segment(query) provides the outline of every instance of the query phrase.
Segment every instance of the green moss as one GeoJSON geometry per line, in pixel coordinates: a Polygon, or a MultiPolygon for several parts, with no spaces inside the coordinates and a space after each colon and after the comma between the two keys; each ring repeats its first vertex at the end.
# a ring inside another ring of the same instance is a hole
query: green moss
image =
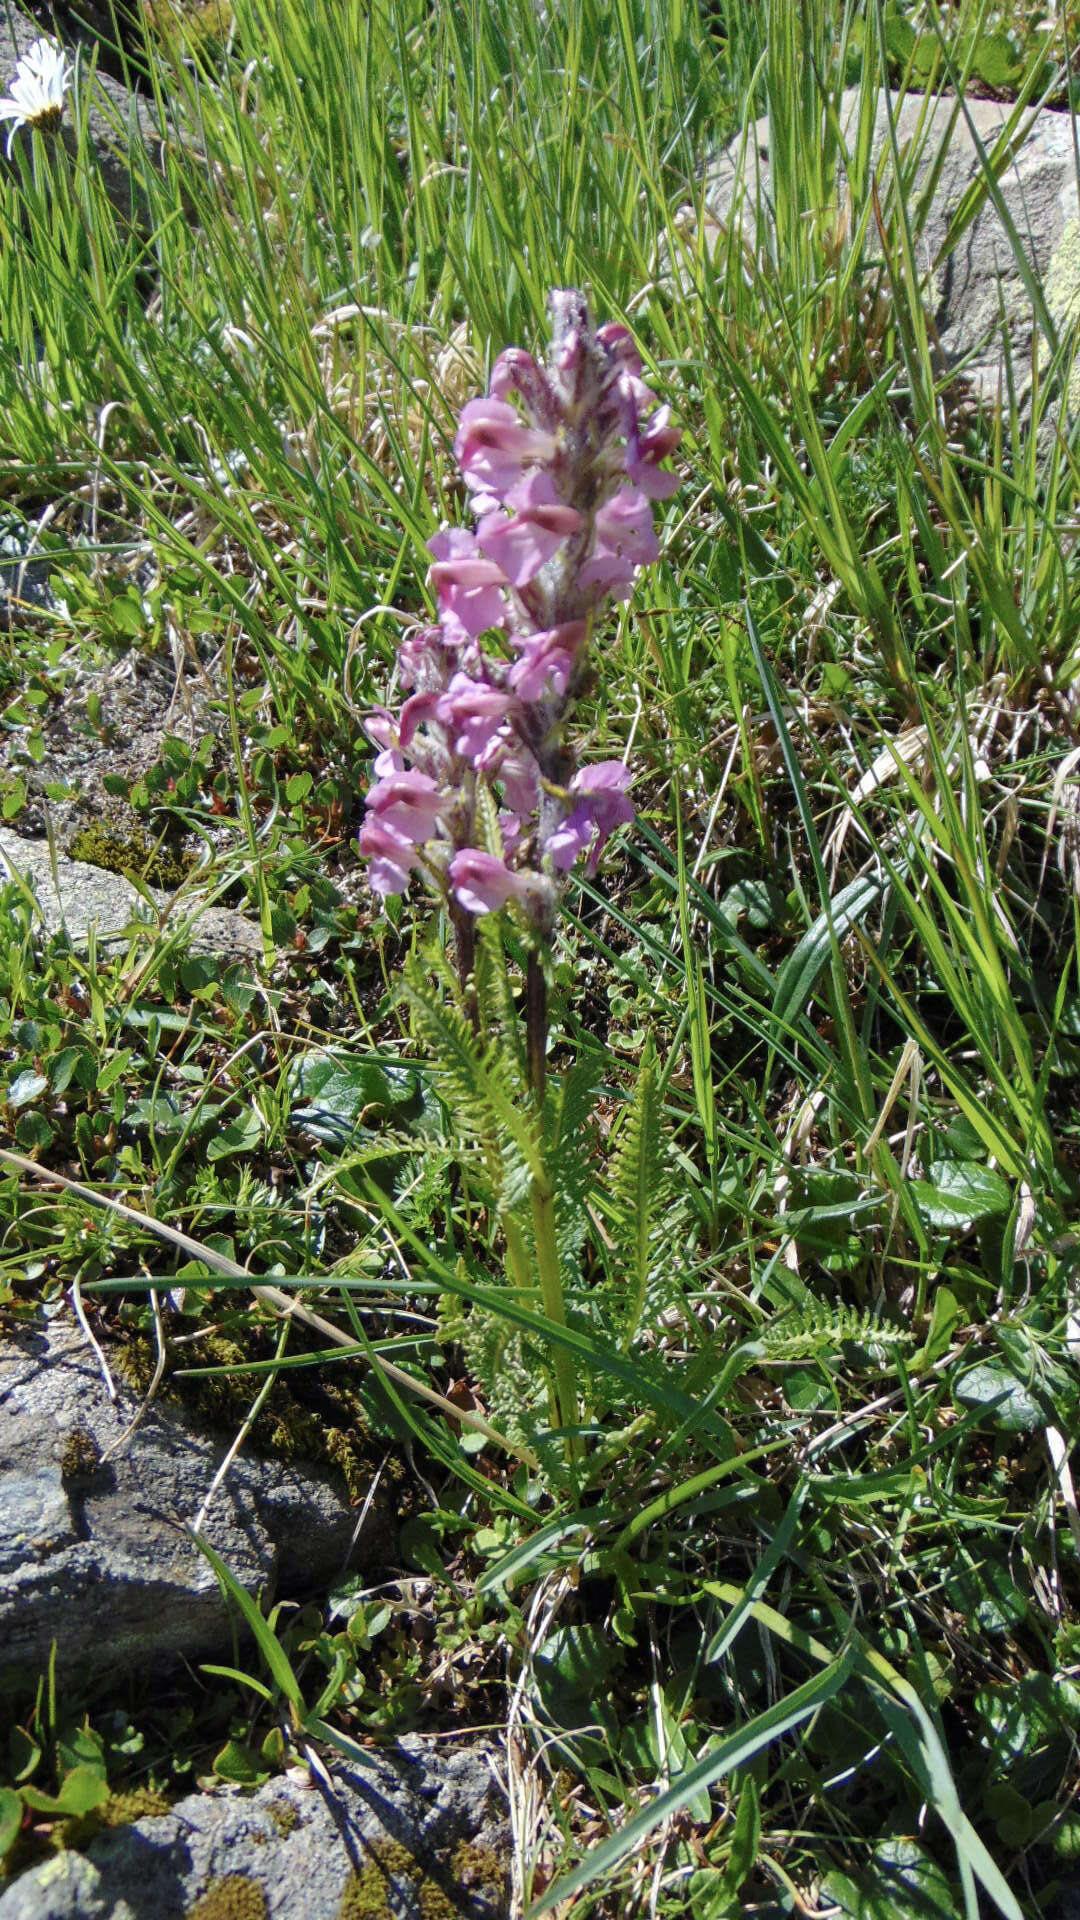
{"type": "Polygon", "coordinates": [[[65,1437],[60,1455],[60,1468],[61,1478],[65,1485],[93,1478],[101,1461],[101,1452],[95,1437],[85,1426],[75,1425],[65,1437]]]}
{"type": "Polygon", "coordinates": [[[290,1802],[274,1802],[267,1806],[266,1811],[280,1837],[285,1838],[304,1824],[298,1811],[290,1802]]]}
{"type": "Polygon", "coordinates": [[[336,1920],[394,1920],[394,1909],[391,1903],[393,1879],[406,1879],[415,1885],[424,1878],[422,1868],[406,1847],[389,1840],[379,1840],[369,1845],[370,1862],[361,1872],[352,1874],[346,1884],[336,1920]]]}
{"type": "Polygon", "coordinates": [[[455,1884],[470,1890],[475,1890],[494,1897],[505,1893],[507,1884],[507,1866],[492,1848],[463,1841],[458,1844],[451,1858],[450,1868],[455,1884]]]}
{"type": "MultiPolygon", "coordinates": [[[[392,1902],[394,1882],[408,1881],[415,1889],[422,1920],[460,1920],[462,1910],[452,1893],[431,1876],[405,1846],[390,1840],[378,1840],[369,1846],[370,1863],[359,1873],[353,1873],[345,1888],[336,1920],[392,1920],[396,1909],[392,1902]]],[[[505,1890],[506,1876],[494,1851],[462,1842],[453,1854],[448,1875],[456,1885],[500,1896],[505,1890]]]]}
{"type": "Polygon", "coordinates": [[[70,857],[166,890],[172,890],[179,886],[194,863],[194,855],[178,855],[138,832],[122,833],[112,829],[102,822],[96,821],[79,830],[73,837],[68,848],[70,857]]]}
{"type": "Polygon", "coordinates": [[[243,1875],[229,1875],[213,1885],[187,1912],[185,1920],[267,1920],[267,1908],[264,1894],[258,1883],[243,1875]]]}
{"type": "Polygon", "coordinates": [[[171,1811],[171,1803],[163,1793],[149,1787],[141,1787],[122,1793],[111,1793],[108,1800],[100,1811],[101,1824],[107,1827],[116,1827],[131,1824],[140,1819],[164,1817],[171,1811]]]}

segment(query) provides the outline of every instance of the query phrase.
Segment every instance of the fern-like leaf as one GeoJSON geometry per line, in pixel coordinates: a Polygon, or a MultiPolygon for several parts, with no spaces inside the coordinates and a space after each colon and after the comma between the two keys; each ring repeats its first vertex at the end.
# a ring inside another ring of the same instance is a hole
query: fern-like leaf
{"type": "Polygon", "coordinates": [[[456,1004],[448,977],[434,987],[420,963],[410,962],[405,971],[405,991],[419,1029],[443,1083],[441,1088],[462,1134],[478,1148],[482,1169],[489,1187],[488,1202],[501,1214],[512,1213],[527,1195],[531,1184],[543,1172],[535,1126],[512,1056],[508,1056],[497,1035],[487,1046],[477,1038],[461,1008],[456,1004]]]}
{"type": "Polygon", "coordinates": [[[589,1123],[597,1092],[596,1062],[591,1060],[570,1066],[554,1099],[549,1102],[545,1157],[553,1187],[557,1221],[557,1244],[561,1270],[568,1275],[578,1274],[589,1222],[586,1203],[594,1183],[595,1171],[589,1136],[589,1123]]]}
{"type": "Polygon", "coordinates": [[[876,1310],[836,1304],[830,1305],[809,1298],[802,1306],[782,1316],[759,1334],[765,1350],[764,1358],[773,1363],[831,1357],[840,1347],[854,1344],[867,1347],[912,1346],[920,1344],[913,1328],[884,1321],[876,1310]]]}
{"type": "Polygon", "coordinates": [[[624,1119],[611,1170],[611,1217],[619,1267],[625,1276],[629,1297],[623,1336],[623,1348],[629,1348],[641,1322],[646,1300],[651,1260],[654,1212],[662,1183],[659,1114],[654,1051],[650,1042],[641,1063],[631,1104],[624,1119]]]}

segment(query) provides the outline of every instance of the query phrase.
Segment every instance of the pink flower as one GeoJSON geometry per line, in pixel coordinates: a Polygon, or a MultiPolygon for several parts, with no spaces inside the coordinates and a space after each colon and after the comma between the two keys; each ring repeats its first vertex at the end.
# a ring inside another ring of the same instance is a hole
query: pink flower
{"type": "Polygon", "coordinates": [[[477,914],[497,911],[512,900],[527,908],[539,877],[512,872],[501,859],[484,851],[468,848],[456,853],[450,863],[449,874],[455,897],[466,911],[477,914]]]}
{"type": "Polygon", "coordinates": [[[500,567],[480,554],[475,536],[464,529],[452,528],[433,537],[427,545],[435,560],[430,572],[445,622],[449,620],[452,638],[461,634],[474,639],[490,628],[505,626],[508,611],[503,591],[508,583],[500,567]]]}
{"type": "Polygon", "coordinates": [[[515,511],[509,517],[497,510],[486,515],[479,523],[477,538],[485,553],[499,565],[511,585],[517,588],[526,585],[582,524],[580,512],[563,502],[547,474],[535,470],[506,493],[505,503],[515,511]]]}
{"type": "Polygon", "coordinates": [[[670,427],[670,407],[664,406],[657,409],[643,429],[635,426],[628,439],[626,469],[628,477],[650,499],[667,498],[680,484],[678,474],[659,468],[658,463],[676,450],[681,438],[680,430],[670,427]]]}
{"type": "Polygon", "coordinates": [[[521,820],[529,818],[537,807],[541,791],[539,770],[534,755],[522,744],[518,742],[500,755],[497,775],[507,807],[521,820]]]}
{"type": "Polygon", "coordinates": [[[570,783],[570,793],[579,797],[579,803],[565,821],[547,838],[545,850],[558,870],[566,871],[592,839],[586,872],[590,878],[594,874],[605,845],[616,825],[633,820],[635,810],[626,793],[631,781],[630,772],[620,761],[607,761],[582,768],[570,783]]]}
{"type": "Polygon", "coordinates": [[[488,389],[492,398],[504,401],[509,393],[517,392],[536,423],[545,428],[555,428],[559,422],[560,412],[558,401],[547,375],[527,352],[518,348],[510,348],[503,351],[495,361],[488,389]]]}
{"type": "Polygon", "coordinates": [[[415,631],[404,638],[398,650],[398,675],[402,685],[423,693],[444,688],[460,653],[460,646],[449,639],[441,627],[429,626],[415,631]]]}
{"type": "Polygon", "coordinates": [[[597,328],[596,336],[616,364],[634,376],[641,374],[641,361],[632,336],[628,329],[620,323],[610,322],[597,328]]]}
{"type": "Polygon", "coordinates": [[[411,839],[370,818],[361,829],[357,842],[359,853],[370,860],[369,879],[373,890],[384,897],[407,891],[410,875],[418,860],[417,849],[411,839]]]}
{"type": "Polygon", "coordinates": [[[637,488],[627,486],[622,488],[598,510],[595,520],[595,544],[591,555],[579,573],[579,584],[625,598],[637,566],[651,563],[659,556],[659,543],[653,527],[649,500],[637,488]]]}
{"type": "Polygon", "coordinates": [[[453,751],[474,763],[480,758],[509,713],[519,706],[518,699],[487,683],[475,681],[464,674],[456,674],[438,704],[438,718],[453,732],[453,751]]]}
{"type": "Polygon", "coordinates": [[[418,845],[431,837],[447,803],[435,781],[413,768],[389,773],[371,788],[367,797],[367,806],[377,825],[418,845]]]}
{"type": "Polygon", "coordinates": [[[548,691],[559,697],[566,692],[579,649],[566,644],[566,637],[578,630],[584,636],[585,622],[576,622],[515,641],[521,656],[507,675],[508,684],[522,701],[528,704],[540,700],[548,691]]]}
{"type": "Polygon", "coordinates": [[[489,397],[471,401],[463,408],[455,450],[466,486],[472,491],[483,490],[500,499],[523,477],[526,467],[551,461],[555,452],[555,438],[544,430],[523,425],[516,410],[502,399],[489,397]]]}

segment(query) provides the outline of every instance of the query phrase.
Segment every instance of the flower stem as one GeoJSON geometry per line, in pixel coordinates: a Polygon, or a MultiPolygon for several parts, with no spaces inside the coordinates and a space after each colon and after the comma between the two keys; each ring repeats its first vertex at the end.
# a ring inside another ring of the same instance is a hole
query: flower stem
{"type": "Polygon", "coordinates": [[[479,1017],[475,977],[475,922],[472,915],[464,909],[451,896],[450,907],[450,916],[454,931],[456,965],[466,1014],[474,1030],[478,1029],[479,1017]]]}
{"type": "Polygon", "coordinates": [[[530,947],[527,964],[526,991],[527,1068],[528,1078],[538,1109],[543,1107],[546,1083],[547,1005],[546,983],[539,951],[535,946],[530,947]]]}

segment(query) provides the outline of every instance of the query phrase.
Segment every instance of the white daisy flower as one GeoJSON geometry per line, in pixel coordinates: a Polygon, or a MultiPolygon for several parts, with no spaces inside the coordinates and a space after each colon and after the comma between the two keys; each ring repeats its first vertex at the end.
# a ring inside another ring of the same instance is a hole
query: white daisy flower
{"type": "Polygon", "coordinates": [[[12,123],[7,136],[6,151],[10,158],[14,136],[21,125],[44,126],[57,124],[63,112],[65,94],[72,84],[74,72],[63,49],[54,40],[43,36],[37,40],[18,61],[8,94],[0,98],[0,121],[8,120],[12,123]]]}

